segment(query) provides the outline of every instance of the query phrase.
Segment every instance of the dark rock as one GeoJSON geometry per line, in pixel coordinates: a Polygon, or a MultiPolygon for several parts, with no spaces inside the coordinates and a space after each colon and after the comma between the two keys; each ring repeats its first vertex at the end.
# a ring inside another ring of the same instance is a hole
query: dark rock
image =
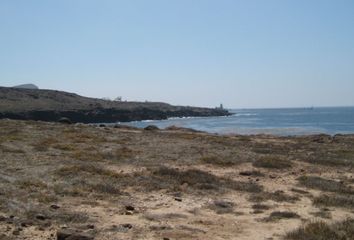
{"type": "Polygon", "coordinates": [[[243,171],[239,173],[241,176],[251,176],[252,174],[252,172],[250,171],[243,171]]]}
{"type": "Polygon", "coordinates": [[[182,202],[182,198],[178,197],[175,197],[174,200],[180,202],[182,202]]]}
{"type": "Polygon", "coordinates": [[[146,127],[145,126],[144,130],[153,131],[159,130],[160,129],[156,126],[154,125],[150,125],[146,127]]]}
{"type": "Polygon", "coordinates": [[[0,222],[6,221],[8,219],[6,217],[2,216],[0,216],[0,222]]]}
{"type": "Polygon", "coordinates": [[[99,127],[106,127],[106,125],[104,124],[99,124],[99,127]]]}
{"type": "Polygon", "coordinates": [[[33,225],[33,222],[29,221],[23,221],[23,223],[22,221],[20,225],[23,227],[29,227],[33,225]]]}
{"type": "Polygon", "coordinates": [[[50,206],[50,208],[56,210],[60,208],[60,206],[54,204],[50,206]]]}
{"type": "Polygon", "coordinates": [[[96,227],[94,225],[90,224],[88,224],[87,227],[89,229],[94,229],[96,227]]]}
{"type": "Polygon", "coordinates": [[[57,240],[93,240],[94,238],[94,237],[86,233],[80,232],[75,230],[67,229],[62,229],[57,231],[57,240]]]}
{"type": "Polygon", "coordinates": [[[12,234],[17,236],[20,235],[20,231],[17,229],[13,231],[12,234]]]}
{"type": "Polygon", "coordinates": [[[163,240],[171,240],[169,238],[165,237],[164,236],[163,240]]]}
{"type": "Polygon", "coordinates": [[[133,211],[136,209],[132,206],[130,205],[126,205],[128,206],[125,206],[125,209],[128,211],[133,211]]]}
{"type": "Polygon", "coordinates": [[[47,219],[47,217],[41,214],[38,214],[34,217],[37,219],[43,221],[47,219]]]}
{"type": "Polygon", "coordinates": [[[128,224],[130,223],[126,224],[122,224],[122,227],[129,229],[131,229],[133,227],[132,224],[128,224]]]}
{"type": "Polygon", "coordinates": [[[72,122],[69,118],[63,117],[58,120],[59,123],[68,124],[72,124],[72,122]]]}

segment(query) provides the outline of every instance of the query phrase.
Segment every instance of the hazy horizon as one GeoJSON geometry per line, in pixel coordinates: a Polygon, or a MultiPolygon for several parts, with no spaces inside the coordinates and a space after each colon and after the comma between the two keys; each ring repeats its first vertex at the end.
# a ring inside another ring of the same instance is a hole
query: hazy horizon
{"type": "Polygon", "coordinates": [[[327,0],[319,1],[262,0],[246,1],[220,0],[190,1],[185,0],[119,1],[107,0],[103,1],[81,0],[45,1],[41,0],[25,1],[0,1],[0,86],[11,86],[28,83],[36,84],[42,89],[51,89],[72,92],[85,96],[101,98],[122,96],[123,100],[134,101],[156,101],[179,105],[215,107],[221,103],[227,108],[274,108],[354,106],[354,27],[354,2],[349,0],[337,2],[327,0]]]}

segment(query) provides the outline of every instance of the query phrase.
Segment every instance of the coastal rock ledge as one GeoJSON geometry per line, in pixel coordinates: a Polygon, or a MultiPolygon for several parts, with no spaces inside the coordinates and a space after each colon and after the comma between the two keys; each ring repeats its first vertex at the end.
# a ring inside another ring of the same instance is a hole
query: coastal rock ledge
{"type": "Polygon", "coordinates": [[[164,103],[154,102],[134,102],[112,101],[100,99],[84,97],[73,93],[51,90],[28,89],[10,88],[0,87],[0,119],[7,118],[12,119],[25,120],[57,121],[61,118],[69,118],[72,122],[91,123],[95,123],[104,122],[108,123],[147,120],[161,120],[173,117],[201,117],[224,116],[232,115],[227,110],[216,108],[204,108],[185,106],[175,106],[164,103]]]}

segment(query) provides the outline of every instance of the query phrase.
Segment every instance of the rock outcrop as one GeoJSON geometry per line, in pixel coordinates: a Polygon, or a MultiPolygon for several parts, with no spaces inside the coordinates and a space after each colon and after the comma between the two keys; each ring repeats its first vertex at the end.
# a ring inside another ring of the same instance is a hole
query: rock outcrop
{"type": "Polygon", "coordinates": [[[76,94],[51,90],[44,90],[9,88],[0,87],[0,119],[5,118],[21,120],[57,121],[63,118],[69,119],[74,123],[80,122],[83,123],[97,123],[104,122],[108,123],[147,120],[161,120],[173,117],[195,117],[226,116],[231,114],[226,110],[215,108],[204,108],[184,106],[173,106],[165,103],[153,102],[122,102],[110,101],[99,99],[83,97],[76,94]]]}

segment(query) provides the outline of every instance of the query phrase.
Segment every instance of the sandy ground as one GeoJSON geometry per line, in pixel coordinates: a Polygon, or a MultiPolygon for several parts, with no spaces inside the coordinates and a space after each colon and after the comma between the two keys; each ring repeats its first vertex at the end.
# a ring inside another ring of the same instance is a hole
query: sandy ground
{"type": "Polygon", "coordinates": [[[64,125],[52,123],[0,120],[0,239],[57,239],[57,232],[63,229],[74,229],[96,239],[283,239],[286,233],[308,222],[319,220],[330,222],[354,217],[353,208],[354,203],[317,203],[315,199],[324,194],[345,196],[349,198],[353,197],[354,136],[336,136],[278,137],[261,135],[255,136],[222,136],[193,132],[183,129],[149,131],[137,129],[89,126],[85,125],[64,125]],[[290,216],[270,217],[273,212],[294,213],[290,216]],[[312,181],[300,182],[300,178],[305,176],[319,177],[312,181]]]}

